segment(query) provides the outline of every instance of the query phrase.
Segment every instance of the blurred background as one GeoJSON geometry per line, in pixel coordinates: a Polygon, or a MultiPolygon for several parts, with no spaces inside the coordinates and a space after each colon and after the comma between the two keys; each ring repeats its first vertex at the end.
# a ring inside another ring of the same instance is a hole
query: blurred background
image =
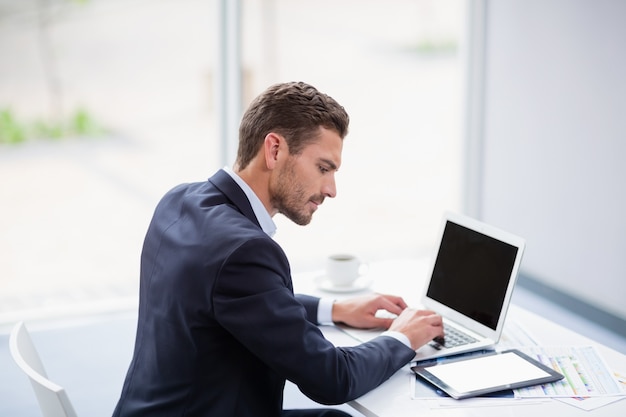
{"type": "MultiPolygon", "coordinates": [[[[321,269],[327,254],[349,251],[370,262],[430,256],[443,210],[460,211],[517,234],[528,241],[513,302],[624,353],[626,348],[626,283],[622,259],[626,249],[626,194],[624,188],[626,61],[622,40],[626,35],[626,2],[619,0],[314,0],[0,0],[0,342],[0,368],[9,361],[8,330],[18,320],[41,325],[35,336],[51,375],[59,376],[78,406],[90,415],[107,414],[115,403],[132,349],[135,327],[141,246],[155,206],[165,192],[181,182],[204,181],[222,166],[232,164],[239,116],[250,100],[272,83],[301,80],[312,84],[344,105],[351,117],[350,133],[346,139],[336,199],[327,199],[308,227],[296,226],[278,214],[276,240],[285,248],[295,273],[321,269]]],[[[0,414],[32,414],[37,407],[26,381],[11,364],[1,382],[0,414]]]]}
{"type": "MultiPolygon", "coordinates": [[[[229,40],[222,35],[221,6],[218,0],[0,0],[0,323],[63,312],[111,309],[136,303],[141,245],[154,208],[165,191],[182,182],[202,181],[233,160],[225,161],[220,93],[224,80],[220,51],[229,40]]],[[[333,252],[354,252],[368,261],[422,256],[430,252],[442,212],[461,208],[465,22],[465,0],[241,0],[239,12],[240,21],[241,107],[272,83],[299,80],[307,82],[337,99],[351,115],[351,128],[344,147],[343,166],[338,175],[338,198],[326,201],[308,227],[299,227],[277,215],[277,239],[285,249],[296,272],[321,268],[324,257],[333,252]]]]}

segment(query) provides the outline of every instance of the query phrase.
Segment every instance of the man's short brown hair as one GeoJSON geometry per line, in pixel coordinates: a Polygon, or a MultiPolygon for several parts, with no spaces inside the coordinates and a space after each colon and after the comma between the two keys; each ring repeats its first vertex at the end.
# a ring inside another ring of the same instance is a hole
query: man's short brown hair
{"type": "Polygon", "coordinates": [[[267,134],[274,132],[284,137],[288,145],[290,154],[298,154],[308,144],[316,140],[318,136],[320,127],[335,131],[343,139],[348,134],[349,117],[345,109],[329,96],[320,92],[314,87],[303,82],[291,82],[273,85],[254,99],[244,114],[239,128],[239,144],[237,156],[237,165],[239,169],[244,169],[256,155],[261,147],[267,134]]]}

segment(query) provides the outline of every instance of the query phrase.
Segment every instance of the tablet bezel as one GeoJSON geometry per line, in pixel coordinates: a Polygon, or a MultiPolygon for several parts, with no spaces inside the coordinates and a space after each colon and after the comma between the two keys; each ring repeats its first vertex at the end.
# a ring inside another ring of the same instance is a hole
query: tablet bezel
{"type": "Polygon", "coordinates": [[[463,399],[501,391],[521,388],[541,384],[554,382],[565,378],[562,374],[523,353],[516,349],[510,349],[500,352],[492,352],[477,356],[473,356],[456,360],[441,361],[434,365],[420,366],[414,366],[410,368],[415,374],[443,391],[455,399],[463,399]],[[478,360],[486,356],[498,355],[514,353],[531,364],[537,367],[548,374],[548,376],[501,385],[496,385],[481,389],[464,392],[460,392],[441,379],[431,373],[429,369],[434,367],[441,366],[457,362],[472,360],[478,360]]]}

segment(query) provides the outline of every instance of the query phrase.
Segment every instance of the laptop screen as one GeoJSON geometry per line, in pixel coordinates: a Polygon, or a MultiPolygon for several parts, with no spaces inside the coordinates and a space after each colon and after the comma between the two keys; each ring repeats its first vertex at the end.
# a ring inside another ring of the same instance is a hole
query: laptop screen
{"type": "Polygon", "coordinates": [[[452,222],[448,220],[446,223],[427,292],[427,296],[473,319],[494,330],[496,329],[516,259],[518,248],[509,244],[452,222]]]}

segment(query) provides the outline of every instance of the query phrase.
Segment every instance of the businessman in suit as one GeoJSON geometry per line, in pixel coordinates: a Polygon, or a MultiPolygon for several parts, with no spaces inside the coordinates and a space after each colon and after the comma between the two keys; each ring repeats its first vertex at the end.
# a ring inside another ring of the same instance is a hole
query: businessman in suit
{"type": "Polygon", "coordinates": [[[284,381],[291,380],[305,395],[322,404],[340,404],[359,397],[385,381],[414,357],[414,350],[442,333],[441,318],[432,312],[409,309],[401,297],[377,294],[338,302],[293,293],[290,266],[284,252],[272,238],[275,228],[272,217],[279,212],[301,226],[309,223],[324,199],[336,196],[335,175],[340,166],[343,142],[348,130],[349,116],[335,100],[305,83],[297,82],[273,85],[252,102],[240,124],[238,156],[233,167],[220,170],[207,181],[181,185],[168,192],[158,204],[146,236],[141,257],[139,316],[134,353],[114,416],[338,416],[347,414],[334,409],[282,410],[284,381]],[[353,347],[336,347],[326,340],[316,325],[335,322],[363,328],[383,327],[389,330],[372,341],[353,347]],[[379,318],[374,314],[381,308],[397,315],[397,319],[379,318]]]}

